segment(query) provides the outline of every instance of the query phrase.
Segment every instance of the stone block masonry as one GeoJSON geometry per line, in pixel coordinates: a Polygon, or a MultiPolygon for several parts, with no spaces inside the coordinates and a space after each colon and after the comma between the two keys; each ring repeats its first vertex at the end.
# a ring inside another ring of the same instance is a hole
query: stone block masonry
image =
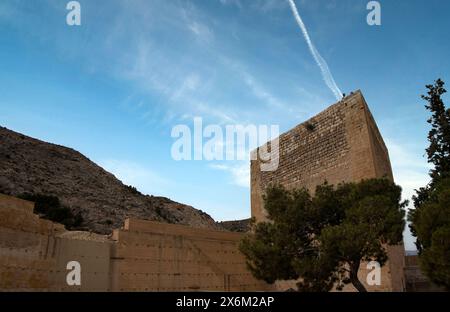
{"type": "Polygon", "coordinates": [[[110,251],[112,242],[106,241],[100,242],[66,238],[64,226],[41,219],[33,213],[34,203],[7,196],[0,194],[0,291],[110,291],[110,251]],[[82,286],[68,286],[66,282],[66,276],[68,272],[66,268],[68,261],[78,261],[82,268],[82,286]]]}
{"type": "Polygon", "coordinates": [[[111,238],[84,232],[67,232],[62,225],[41,219],[33,213],[34,203],[0,194],[0,291],[65,291],[69,292],[86,291],[96,292],[101,291],[257,291],[272,290],[272,286],[255,279],[247,269],[244,256],[239,252],[238,247],[242,234],[132,219],[126,221],[123,229],[115,230],[111,238]],[[66,282],[67,271],[66,266],[69,261],[78,261],[81,266],[81,286],[69,286],[66,282]]]}
{"type": "MultiPolygon", "coordinates": [[[[313,194],[317,185],[327,182],[334,185],[344,182],[355,182],[364,179],[386,177],[393,180],[392,170],[387,149],[373,117],[361,92],[356,91],[312,118],[281,135],[279,139],[279,166],[276,171],[268,172],[260,171],[259,160],[252,160],[251,165],[251,208],[252,216],[258,221],[266,221],[266,214],[262,197],[265,190],[270,184],[280,184],[289,189],[306,187],[313,194]]],[[[383,269],[382,276],[385,286],[377,290],[393,290],[400,291],[404,289],[403,267],[404,251],[403,246],[389,247],[388,253],[391,260],[383,269]]]]}
{"type": "Polygon", "coordinates": [[[156,222],[139,220],[127,220],[123,229],[114,231],[113,239],[117,241],[113,249],[112,264],[114,281],[112,286],[115,291],[241,291],[257,291],[272,290],[271,286],[261,281],[256,280],[246,268],[245,257],[238,251],[238,245],[243,235],[238,233],[214,231],[203,229],[198,229],[180,225],[165,224],[156,222]]]}
{"type": "Polygon", "coordinates": [[[259,220],[265,220],[265,212],[263,207],[262,194],[265,188],[272,183],[280,184],[288,188],[298,188],[305,187],[314,193],[316,185],[322,184],[326,181],[331,184],[356,181],[366,178],[383,177],[393,178],[387,149],[361,92],[357,91],[314,117],[279,136],[279,168],[275,171],[263,172],[259,170],[259,160],[251,161],[251,202],[252,216],[259,220]]]}

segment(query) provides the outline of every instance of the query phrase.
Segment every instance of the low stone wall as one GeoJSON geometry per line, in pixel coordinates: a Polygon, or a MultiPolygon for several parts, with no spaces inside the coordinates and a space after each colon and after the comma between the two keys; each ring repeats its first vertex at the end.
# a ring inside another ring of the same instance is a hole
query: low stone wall
{"type": "Polygon", "coordinates": [[[198,229],[185,226],[138,220],[127,220],[123,230],[115,230],[113,238],[117,241],[114,247],[112,262],[114,281],[112,290],[123,291],[145,291],[149,290],[164,291],[193,291],[197,290],[216,291],[262,291],[271,289],[269,285],[255,279],[247,269],[244,256],[239,252],[238,247],[242,234],[198,229]]]}
{"type": "MultiPolygon", "coordinates": [[[[294,282],[280,282],[273,286],[255,279],[246,267],[245,258],[237,248],[243,234],[193,228],[185,226],[138,220],[127,220],[123,229],[115,230],[111,238],[85,232],[67,232],[62,225],[41,219],[33,213],[33,203],[0,194],[0,291],[259,291],[284,290],[296,287],[294,282]],[[66,267],[69,261],[78,261],[81,266],[81,286],[68,286],[66,282],[68,271],[66,267]]],[[[391,276],[397,272],[393,267],[403,266],[402,245],[396,250],[390,250],[389,255],[390,262],[382,268],[382,286],[368,286],[369,291],[401,291],[404,287],[402,276],[391,276]]],[[[361,281],[365,281],[368,271],[363,263],[359,273],[361,281]]],[[[344,291],[354,291],[353,287],[349,285],[344,291]]]]}
{"type": "Polygon", "coordinates": [[[34,204],[29,202],[0,194],[0,290],[5,291],[105,291],[110,290],[110,252],[113,242],[97,242],[64,238],[65,229],[62,225],[43,220],[33,213],[34,204]],[[66,266],[69,261],[78,261],[82,269],[82,286],[68,286],[66,282],[67,271],[66,266]]]}
{"type": "Polygon", "coordinates": [[[434,284],[424,275],[420,268],[419,262],[419,258],[417,255],[405,256],[405,270],[406,284],[406,288],[408,292],[444,292],[445,289],[434,284]]]}
{"type": "Polygon", "coordinates": [[[271,286],[255,279],[246,268],[244,256],[237,250],[242,234],[191,228],[191,227],[136,220],[127,220],[123,229],[114,231],[112,239],[94,239],[95,234],[66,232],[63,226],[41,219],[33,213],[33,203],[0,194],[0,291],[259,291],[270,290],[271,286]],[[78,261],[81,266],[81,286],[67,286],[66,277],[69,272],[66,268],[69,261],[78,261]]]}

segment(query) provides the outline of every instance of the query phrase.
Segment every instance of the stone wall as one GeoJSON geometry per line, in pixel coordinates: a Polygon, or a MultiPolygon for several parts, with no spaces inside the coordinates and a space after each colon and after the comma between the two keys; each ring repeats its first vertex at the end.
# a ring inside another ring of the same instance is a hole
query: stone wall
{"type": "Polygon", "coordinates": [[[257,291],[270,290],[270,286],[253,278],[246,268],[244,256],[239,252],[237,246],[243,234],[194,228],[183,226],[136,220],[127,220],[123,229],[115,231],[110,239],[90,233],[65,231],[64,226],[40,219],[33,213],[34,203],[0,194],[0,291],[235,291],[257,291]],[[68,261],[78,261],[81,266],[81,286],[68,286],[66,282],[68,272],[66,268],[68,261]]]}
{"type": "MultiPolygon", "coordinates": [[[[279,136],[279,165],[277,171],[267,172],[260,171],[260,160],[251,161],[251,206],[252,216],[258,221],[266,221],[266,213],[264,209],[262,195],[269,184],[280,184],[289,189],[306,187],[313,194],[317,185],[327,182],[334,185],[344,182],[350,182],[359,181],[366,178],[387,177],[392,181],[393,177],[388,152],[374,119],[361,92],[357,91],[305,122],[279,136]]],[[[383,274],[384,286],[375,290],[385,291],[389,290],[402,291],[404,287],[403,269],[404,265],[404,246],[394,246],[387,249],[391,261],[383,267],[383,274]]],[[[364,263],[360,273],[364,275],[364,263]]]]}
{"type": "Polygon", "coordinates": [[[386,176],[392,180],[392,172],[387,149],[361,92],[358,91],[305,122],[279,136],[279,165],[277,171],[267,172],[261,172],[259,160],[251,161],[251,204],[252,216],[259,220],[265,220],[265,213],[261,194],[270,183],[277,183],[289,188],[298,188],[305,187],[313,193],[316,186],[326,181],[331,184],[356,181],[366,178],[381,177],[386,176]]]}
{"type": "Polygon", "coordinates": [[[419,261],[419,257],[416,255],[410,255],[405,257],[405,270],[406,288],[408,292],[445,292],[445,288],[437,286],[433,283],[425,276],[421,270],[419,261]]]}
{"type": "Polygon", "coordinates": [[[243,235],[238,233],[214,231],[203,229],[197,229],[185,226],[159,223],[150,221],[134,220],[127,220],[124,229],[115,231],[113,237],[117,242],[114,249],[112,265],[115,279],[112,290],[123,291],[145,291],[149,290],[164,291],[258,291],[269,290],[270,286],[255,279],[247,269],[244,256],[238,251],[238,244],[243,235]]]}
{"type": "Polygon", "coordinates": [[[34,205],[33,203],[0,194],[0,291],[106,291],[110,289],[109,275],[110,251],[112,242],[98,242],[64,238],[65,229],[62,225],[41,219],[33,213],[34,205]],[[67,271],[66,266],[69,261],[78,261],[82,268],[82,285],[78,287],[69,287],[66,282],[67,271]]]}

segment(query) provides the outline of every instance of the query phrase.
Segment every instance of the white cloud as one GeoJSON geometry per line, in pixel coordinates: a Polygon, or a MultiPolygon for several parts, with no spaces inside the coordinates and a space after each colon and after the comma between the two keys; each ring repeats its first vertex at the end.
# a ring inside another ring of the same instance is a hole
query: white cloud
{"type": "Polygon", "coordinates": [[[218,106],[216,106],[199,101],[191,101],[195,104],[192,105],[200,115],[206,114],[213,117],[217,118],[222,124],[227,123],[236,123],[236,120],[233,113],[229,112],[230,113],[223,112],[226,110],[218,106]]]}
{"type": "Polygon", "coordinates": [[[234,5],[240,8],[242,8],[242,4],[240,0],[219,0],[222,5],[234,5]]]}
{"type": "Polygon", "coordinates": [[[284,2],[286,1],[278,0],[254,0],[250,1],[232,0],[219,0],[222,5],[225,5],[229,6],[233,5],[241,9],[246,5],[250,8],[256,10],[260,11],[264,13],[268,12],[272,10],[279,10],[283,9],[288,5],[284,2]]]}
{"type": "Polygon", "coordinates": [[[287,3],[285,1],[273,0],[258,0],[256,1],[252,1],[252,7],[260,10],[263,12],[268,12],[274,10],[283,10],[287,7],[287,3]]]}
{"type": "Polygon", "coordinates": [[[113,174],[126,185],[130,185],[135,187],[144,194],[159,195],[164,195],[170,183],[167,179],[162,177],[151,169],[136,163],[125,160],[110,159],[106,159],[98,162],[101,167],[113,174]]]}
{"type": "MultiPolygon", "coordinates": [[[[268,75],[258,75],[245,62],[241,64],[222,48],[229,43],[221,37],[219,31],[220,21],[213,18],[194,3],[183,2],[131,0],[126,4],[122,1],[113,2],[105,13],[111,16],[106,24],[101,20],[93,21],[82,35],[68,38],[63,28],[52,30],[45,25],[30,32],[44,42],[51,41],[62,58],[69,62],[81,60],[79,66],[89,73],[106,74],[132,87],[130,92],[140,99],[133,104],[134,112],[145,122],[171,123],[176,119],[189,115],[200,115],[217,123],[230,123],[267,122],[267,116],[277,116],[275,120],[285,120],[285,116],[299,116],[301,108],[297,105],[299,98],[286,93],[275,94],[272,83],[258,78],[268,75]],[[230,99],[229,95],[237,90],[243,95],[230,99]],[[72,49],[68,47],[81,45],[84,49],[72,49]],[[224,62],[227,58],[232,61],[224,62]]],[[[15,24],[30,20],[25,28],[31,28],[37,17],[20,12],[20,18],[15,19],[15,24]]],[[[254,5],[267,6],[273,6],[273,1],[256,1],[254,5]]],[[[52,11],[60,8],[57,0],[45,2],[51,4],[52,11]]],[[[239,5],[239,1],[227,0],[222,3],[239,5]]],[[[249,10],[253,10],[253,1],[251,5],[244,3],[249,10]]],[[[2,3],[0,7],[10,7],[2,3]]],[[[11,5],[15,10],[18,6],[11,5]]],[[[92,3],[93,8],[98,4],[92,3]]]]}
{"type": "Polygon", "coordinates": [[[320,54],[313,43],[310,37],[306,27],[298,11],[294,0],[288,0],[292,11],[295,18],[298,24],[307,43],[311,53],[320,69],[324,80],[326,84],[335,96],[338,101],[342,98],[342,92],[337,85],[327,63],[320,54]]]}
{"type": "Polygon", "coordinates": [[[261,85],[253,75],[238,62],[223,56],[222,59],[223,63],[229,68],[233,70],[249,89],[254,96],[259,99],[263,101],[269,108],[276,109],[287,109],[287,105],[284,104],[279,98],[274,95],[266,88],[261,85]]]}
{"type": "Polygon", "coordinates": [[[274,96],[270,93],[264,88],[259,85],[256,81],[254,77],[247,72],[241,72],[244,81],[256,97],[262,100],[268,104],[270,106],[274,108],[281,108],[284,106],[279,99],[274,96]]]}
{"type": "Polygon", "coordinates": [[[201,80],[200,76],[196,73],[192,73],[188,75],[187,75],[183,81],[181,83],[180,87],[172,92],[171,99],[173,101],[182,100],[188,96],[192,96],[193,95],[191,94],[196,92],[200,86],[201,82],[201,80]]]}
{"type": "Polygon", "coordinates": [[[387,138],[385,141],[388,148],[394,176],[395,182],[403,187],[403,197],[406,199],[410,199],[415,194],[414,190],[424,186],[429,182],[428,172],[431,167],[427,162],[425,158],[420,156],[422,148],[413,145],[403,144],[387,138]]]}
{"type": "MultiPolygon", "coordinates": [[[[412,207],[411,197],[415,194],[415,190],[426,185],[430,181],[428,174],[430,167],[425,158],[420,156],[423,154],[423,147],[411,144],[399,143],[398,141],[390,139],[386,139],[385,142],[388,148],[394,176],[395,183],[401,186],[403,191],[402,194],[403,199],[409,200],[410,202],[408,209],[412,207]]],[[[404,234],[404,239],[406,250],[415,250],[416,248],[414,244],[415,239],[412,236],[407,225],[404,234]]]]}
{"type": "Polygon", "coordinates": [[[209,42],[213,39],[214,35],[211,29],[207,26],[197,21],[189,21],[188,26],[189,29],[198,39],[209,42]]]}
{"type": "Polygon", "coordinates": [[[210,168],[218,170],[225,171],[230,173],[232,177],[232,182],[233,184],[241,187],[250,188],[250,164],[246,161],[240,162],[242,163],[232,165],[218,164],[212,164],[211,163],[210,168]]]}

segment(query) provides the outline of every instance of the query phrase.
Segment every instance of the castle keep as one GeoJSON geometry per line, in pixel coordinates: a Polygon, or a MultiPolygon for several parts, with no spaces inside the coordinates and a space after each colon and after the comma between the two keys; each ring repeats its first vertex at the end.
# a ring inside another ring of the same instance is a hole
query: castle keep
{"type": "Polygon", "coordinates": [[[251,161],[251,204],[252,216],[259,220],[264,220],[264,212],[261,194],[270,183],[277,183],[289,188],[298,188],[305,187],[314,193],[316,185],[322,184],[326,181],[331,184],[346,182],[358,181],[365,178],[386,177],[393,179],[388,152],[380,133],[361,92],[357,91],[314,117],[279,136],[279,165],[277,170],[264,172],[259,169],[259,161],[251,161]]]}
{"type": "MultiPolygon", "coordinates": [[[[327,182],[334,185],[344,182],[355,182],[364,179],[386,177],[393,180],[388,151],[361,91],[353,93],[314,117],[279,136],[279,165],[276,171],[260,171],[260,160],[251,160],[251,208],[252,216],[258,221],[264,221],[266,217],[262,196],[267,186],[271,184],[280,184],[289,189],[306,187],[313,194],[316,186],[327,182]]],[[[399,291],[404,289],[403,272],[403,262],[404,250],[403,246],[388,247],[389,263],[382,268],[382,288],[386,291],[392,290],[399,291]]],[[[364,272],[361,271],[361,281],[365,281],[364,272]]],[[[366,285],[369,290],[375,290],[374,288],[366,285]]],[[[365,270],[364,264],[361,270],[365,270]]]]}

